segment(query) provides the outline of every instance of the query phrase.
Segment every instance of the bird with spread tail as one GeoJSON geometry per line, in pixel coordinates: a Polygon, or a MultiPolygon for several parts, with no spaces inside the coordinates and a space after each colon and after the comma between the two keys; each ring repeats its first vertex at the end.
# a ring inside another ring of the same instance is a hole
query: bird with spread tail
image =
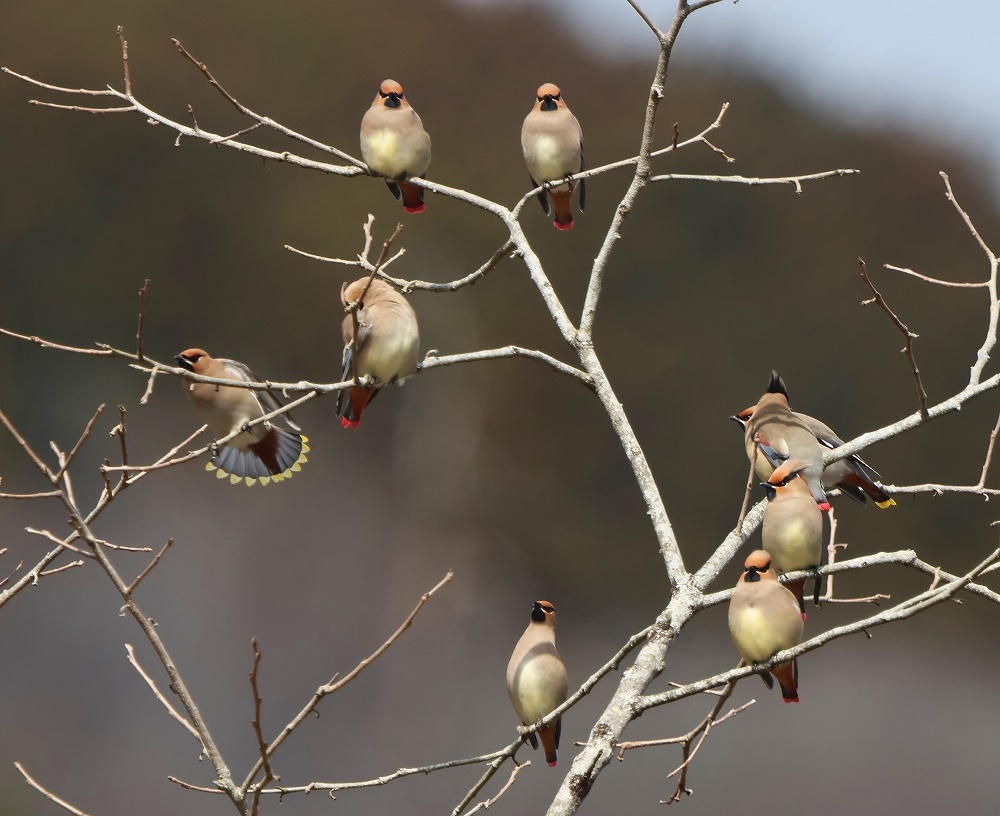
{"type": "Polygon", "coordinates": [[[349,389],[338,392],[337,413],[344,427],[356,428],[365,409],[382,387],[412,375],[418,367],[419,335],[416,314],[405,298],[389,284],[377,278],[362,277],[345,287],[341,296],[345,309],[363,297],[354,314],[345,315],[342,328],[344,341],[343,364],[343,381],[367,378],[373,382],[355,384],[349,389]],[[355,320],[359,329],[355,338],[355,320]]]}
{"type": "MultiPolygon", "coordinates": [[[[534,187],[562,180],[585,169],[582,131],[579,123],[566,104],[558,87],[550,82],[538,87],[535,104],[524,120],[521,133],[522,151],[534,187]]],[[[554,218],[553,225],[560,230],[568,230],[573,227],[572,198],[575,187],[580,187],[579,206],[581,213],[585,207],[585,179],[580,179],[578,183],[569,181],[539,192],[539,200],[546,215],[554,218]]]]}
{"type": "MultiPolygon", "coordinates": [[[[524,725],[533,725],[566,701],[568,694],[568,682],[566,669],[556,650],[555,639],[556,615],[553,604],[540,600],[533,603],[529,624],[516,645],[507,667],[506,682],[508,693],[516,714],[524,725]]],[[[561,717],[537,731],[549,766],[556,766],[561,730],[561,717]]],[[[527,736],[533,748],[539,748],[536,733],[527,736]]]]}
{"type": "MultiPolygon", "coordinates": [[[[796,599],[790,591],[779,582],[770,562],[770,556],[763,550],[756,550],[747,557],[744,571],[731,599],[728,616],[729,628],[737,650],[748,665],[763,663],[779,652],[794,647],[802,641],[803,622],[796,599]]],[[[784,703],[799,702],[797,687],[798,679],[797,661],[793,659],[771,669],[771,674],[778,680],[784,703]]],[[[773,688],[773,681],[767,673],[760,673],[768,688],[773,688]]]]}
{"type": "MultiPolygon", "coordinates": [[[[792,459],[777,467],[764,485],[769,500],[764,511],[762,526],[762,546],[770,557],[774,569],[780,573],[789,573],[800,570],[818,570],[822,557],[822,536],[823,528],[822,513],[805,482],[798,474],[806,466],[802,460],[792,459]]],[[[804,621],[806,616],[803,598],[805,579],[783,584],[796,596],[804,621]]],[[[818,597],[819,577],[817,572],[816,595],[818,597]]]]}
{"type": "Polygon", "coordinates": [[[815,499],[824,510],[829,508],[824,488],[839,488],[843,494],[862,504],[870,497],[879,508],[894,506],[895,502],[872,478],[879,479],[879,474],[857,455],[851,455],[823,467],[824,450],[838,448],[845,443],[825,424],[811,416],[791,411],[786,387],[778,372],[772,371],[768,389],[755,406],[747,408],[732,417],[745,431],[745,445],[748,457],[753,462],[756,448],[755,472],[758,478],[767,480],[775,468],[791,457],[805,460],[806,466],[801,472],[815,499]]]}
{"type": "MultiPolygon", "coordinates": [[[[287,413],[280,416],[289,428],[280,427],[271,421],[244,428],[247,423],[281,408],[282,403],[270,389],[256,390],[186,380],[183,387],[204,421],[219,439],[243,428],[238,435],[220,447],[213,443],[213,458],[206,466],[206,470],[216,470],[219,479],[229,476],[232,485],[242,481],[250,487],[258,481],[263,485],[289,478],[307,461],[308,441],[299,427],[287,413]]],[[[202,349],[191,348],[174,357],[184,369],[203,376],[248,383],[263,382],[245,364],[229,359],[213,358],[202,349]]]]}
{"type": "Polygon", "coordinates": [[[371,106],[362,119],[360,135],[360,147],[363,160],[374,174],[385,178],[387,186],[408,213],[418,213],[424,210],[423,189],[408,182],[409,178],[424,177],[431,160],[431,141],[423,126],[419,116],[410,105],[399,82],[386,78],[381,84],[371,106]]]}

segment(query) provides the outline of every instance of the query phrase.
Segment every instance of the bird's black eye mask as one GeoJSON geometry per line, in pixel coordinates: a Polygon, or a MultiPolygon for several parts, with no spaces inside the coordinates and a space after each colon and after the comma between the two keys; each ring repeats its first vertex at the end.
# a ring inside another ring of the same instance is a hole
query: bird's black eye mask
{"type": "Polygon", "coordinates": [[[543,111],[553,111],[558,109],[557,102],[561,100],[561,95],[555,95],[555,96],[546,94],[544,97],[538,97],[538,101],[541,103],[540,108],[543,111]]]}

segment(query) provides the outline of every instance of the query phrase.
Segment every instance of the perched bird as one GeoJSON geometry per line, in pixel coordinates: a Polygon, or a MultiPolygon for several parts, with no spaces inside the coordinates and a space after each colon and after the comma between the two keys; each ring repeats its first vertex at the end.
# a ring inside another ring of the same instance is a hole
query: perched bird
{"type": "MultiPolygon", "coordinates": [[[[802,460],[792,459],[776,468],[765,484],[769,500],[764,512],[762,527],[762,543],[776,571],[786,573],[808,569],[818,569],[822,558],[822,513],[805,482],[798,474],[805,464],[802,460]]],[[[805,579],[783,584],[796,596],[804,621],[806,617],[803,596],[805,579]]],[[[817,575],[817,591],[820,582],[817,575]]]]}
{"type": "MultiPolygon", "coordinates": [[[[748,665],[755,665],[768,660],[780,651],[796,646],[802,640],[803,624],[796,599],[789,590],[779,583],[765,551],[758,550],[751,553],[746,560],[744,572],[736,586],[730,605],[728,618],[730,631],[736,648],[748,665]]],[[[771,670],[781,689],[784,703],[799,702],[797,690],[798,675],[796,659],[779,665],[771,670]]],[[[773,682],[767,674],[760,674],[769,688],[773,688],[773,682]]]]}
{"type": "MultiPolygon", "coordinates": [[[[858,455],[851,455],[830,464],[822,471],[821,480],[822,486],[829,489],[839,488],[843,494],[862,504],[866,503],[866,497],[871,498],[878,507],[887,508],[897,503],[873,481],[881,476],[858,455]]],[[[822,448],[835,449],[845,443],[824,423],[806,414],[790,412],[797,422],[792,423],[798,428],[802,426],[806,427],[822,448]]],[[[752,457],[752,433],[756,433],[755,413],[760,403],[730,417],[745,429],[748,455],[752,457]]],[[[758,455],[756,473],[761,480],[768,478],[774,466],[782,460],[782,456],[773,457],[761,447],[764,456],[758,455]]],[[[784,407],[788,406],[787,391],[778,373],[773,371],[769,391],[784,396],[784,407]]],[[[791,455],[799,457],[804,454],[792,449],[791,455]]],[[[781,396],[770,398],[780,403],[781,396]]],[[[814,452],[812,445],[807,448],[814,452]]]]}
{"type": "MultiPolygon", "coordinates": [[[[269,421],[258,424],[242,432],[219,448],[213,442],[213,458],[206,466],[206,470],[217,470],[217,478],[228,476],[234,485],[243,479],[247,485],[253,485],[258,479],[263,486],[272,481],[279,482],[301,469],[301,464],[307,461],[308,440],[287,413],[281,417],[290,429],[279,427],[269,421]]],[[[185,381],[184,388],[204,421],[216,436],[223,437],[243,427],[246,423],[279,409],[282,403],[271,390],[256,390],[185,381]]],[[[233,360],[212,358],[203,349],[191,348],[175,356],[181,367],[199,375],[235,381],[256,383],[261,381],[246,365],[233,360]]]]}
{"type": "Polygon", "coordinates": [[[411,214],[424,211],[423,189],[405,181],[413,177],[424,177],[431,159],[431,140],[424,130],[420,118],[408,102],[399,83],[387,78],[381,85],[371,106],[362,119],[360,135],[360,146],[363,159],[373,173],[388,179],[387,185],[395,197],[403,202],[403,210],[411,214]]]}
{"type": "MultiPolygon", "coordinates": [[[[372,280],[362,303],[354,315],[346,315],[343,322],[343,335],[345,346],[343,356],[343,380],[370,377],[375,383],[368,385],[356,385],[347,390],[338,392],[337,411],[344,427],[357,427],[363,411],[383,386],[408,377],[416,371],[418,363],[419,337],[416,315],[406,299],[389,284],[376,278],[372,280]],[[358,337],[354,336],[355,315],[359,326],[358,337]]],[[[360,298],[368,282],[368,277],[363,277],[346,286],[341,295],[345,308],[360,298]]]]}
{"type": "MultiPolygon", "coordinates": [[[[556,613],[552,604],[541,599],[533,604],[528,626],[516,645],[507,667],[506,680],[508,693],[516,713],[524,725],[532,725],[550,713],[568,698],[568,681],[565,667],[557,652],[555,642],[556,613]]],[[[535,732],[541,740],[547,763],[550,767],[556,765],[561,729],[561,718],[535,732]]],[[[538,747],[537,735],[533,732],[528,738],[534,750],[538,747]]]]}
{"type": "MultiPolygon", "coordinates": [[[[563,100],[559,89],[555,84],[547,83],[539,87],[535,104],[524,120],[521,133],[522,150],[533,186],[538,187],[547,182],[554,182],[585,170],[582,131],[580,125],[563,100]]],[[[554,216],[553,224],[557,229],[568,230],[573,226],[572,197],[576,183],[568,181],[539,194],[539,199],[546,216],[554,216]]],[[[579,205],[581,212],[585,207],[585,180],[580,178],[578,186],[580,190],[579,205]]]]}
{"type": "Polygon", "coordinates": [[[737,421],[743,420],[745,427],[745,446],[748,457],[754,464],[755,474],[765,481],[781,463],[792,457],[803,460],[803,466],[799,472],[808,485],[816,502],[825,510],[830,509],[821,481],[823,466],[823,450],[816,437],[806,424],[790,410],[787,392],[784,383],[776,371],[772,371],[768,388],[754,407],[737,414],[737,421]]]}

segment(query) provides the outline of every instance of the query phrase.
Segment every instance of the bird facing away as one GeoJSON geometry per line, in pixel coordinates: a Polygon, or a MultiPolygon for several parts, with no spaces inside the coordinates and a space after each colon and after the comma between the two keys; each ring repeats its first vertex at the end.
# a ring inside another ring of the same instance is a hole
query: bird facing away
{"type": "Polygon", "coordinates": [[[405,180],[414,177],[424,177],[431,159],[431,140],[423,128],[421,119],[408,102],[399,83],[387,78],[381,85],[371,106],[362,119],[360,135],[360,147],[363,160],[372,172],[387,179],[387,185],[395,197],[403,202],[403,210],[411,214],[424,211],[423,190],[405,180]]]}
{"type": "MultiPolygon", "coordinates": [[[[822,560],[822,513],[803,479],[797,474],[806,465],[802,460],[792,459],[776,468],[765,485],[769,500],[764,512],[762,527],[762,544],[777,572],[784,573],[807,569],[817,570],[822,560]]],[[[803,596],[805,579],[783,584],[796,596],[804,621],[806,617],[803,596]]]]}
{"type": "MultiPolygon", "coordinates": [[[[532,725],[550,713],[568,698],[568,681],[565,667],[557,652],[555,642],[556,613],[552,603],[541,600],[533,603],[528,626],[516,645],[507,667],[506,680],[508,693],[516,713],[524,725],[532,725]]],[[[561,717],[554,722],[538,730],[547,762],[550,767],[556,765],[561,729],[561,717]]],[[[527,737],[535,750],[538,746],[537,734],[533,733],[527,737]]]]}
{"type": "MultiPolygon", "coordinates": [[[[376,278],[372,280],[362,303],[357,310],[358,336],[354,336],[354,317],[349,313],[343,320],[343,337],[345,345],[343,356],[343,381],[367,376],[375,381],[370,385],[357,385],[338,393],[337,411],[344,427],[356,428],[366,407],[383,386],[408,377],[416,371],[418,365],[419,335],[416,315],[406,299],[389,284],[376,278]]],[[[353,282],[342,291],[341,298],[345,307],[360,299],[368,282],[367,276],[353,282]]]]}
{"type": "MultiPolygon", "coordinates": [[[[309,449],[306,437],[286,412],[281,418],[288,426],[288,430],[266,421],[243,431],[220,448],[213,446],[213,458],[206,466],[206,470],[217,470],[217,478],[228,476],[232,485],[243,481],[250,487],[258,481],[265,486],[271,481],[279,482],[299,471],[309,449]]],[[[282,403],[271,390],[256,390],[185,381],[184,388],[204,421],[216,436],[221,438],[243,427],[246,423],[279,409],[282,403]]],[[[175,356],[180,366],[198,375],[242,382],[262,382],[247,366],[234,360],[213,358],[203,350],[194,347],[175,356]]]]}
{"type": "MultiPolygon", "coordinates": [[[[756,665],[768,660],[779,652],[796,646],[802,640],[803,624],[797,601],[790,591],[779,583],[770,563],[770,558],[764,550],[756,550],[747,557],[744,572],[736,586],[730,605],[728,618],[731,635],[737,650],[748,665],[756,665]]],[[[784,703],[799,702],[797,688],[798,676],[797,661],[793,660],[777,666],[771,670],[781,689],[784,703]]],[[[760,674],[770,689],[774,683],[767,674],[760,674]]]]}
{"type": "MultiPolygon", "coordinates": [[[[524,157],[534,188],[548,182],[555,182],[585,170],[582,131],[578,121],[564,102],[559,88],[555,84],[547,83],[539,87],[535,103],[523,122],[521,140],[524,157]]],[[[576,183],[568,181],[539,194],[539,199],[546,216],[554,216],[553,225],[559,230],[567,230],[573,227],[572,196],[576,183]]],[[[580,190],[579,205],[581,212],[585,209],[585,179],[580,179],[578,185],[580,190]]]]}
{"type": "MultiPolygon", "coordinates": [[[[896,505],[895,501],[872,480],[880,478],[878,473],[857,455],[851,455],[830,464],[822,471],[821,482],[826,489],[839,488],[843,494],[863,505],[869,497],[880,509],[896,505]]],[[[817,440],[821,448],[834,449],[845,443],[824,423],[806,414],[791,412],[800,425],[804,425],[817,440]]],[[[752,456],[751,427],[758,406],[751,406],[731,418],[745,429],[748,456],[752,456]]],[[[756,471],[759,478],[766,479],[774,466],[767,455],[758,456],[756,471]]],[[[787,406],[787,395],[783,382],[777,372],[772,372],[771,385],[777,387],[784,395],[787,406]]],[[[790,454],[794,456],[800,455],[794,451],[790,454]]]]}

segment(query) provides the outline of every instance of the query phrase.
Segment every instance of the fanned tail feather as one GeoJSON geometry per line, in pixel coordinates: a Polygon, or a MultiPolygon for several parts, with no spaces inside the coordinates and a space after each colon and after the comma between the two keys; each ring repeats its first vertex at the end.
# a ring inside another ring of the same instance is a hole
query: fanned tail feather
{"type": "Polygon", "coordinates": [[[242,482],[252,487],[258,481],[263,485],[284,480],[300,470],[302,464],[308,461],[306,454],[310,451],[306,437],[283,428],[271,427],[269,432],[260,442],[241,448],[228,444],[220,448],[215,458],[206,465],[206,470],[215,471],[218,479],[228,477],[233,485],[242,482]]]}

